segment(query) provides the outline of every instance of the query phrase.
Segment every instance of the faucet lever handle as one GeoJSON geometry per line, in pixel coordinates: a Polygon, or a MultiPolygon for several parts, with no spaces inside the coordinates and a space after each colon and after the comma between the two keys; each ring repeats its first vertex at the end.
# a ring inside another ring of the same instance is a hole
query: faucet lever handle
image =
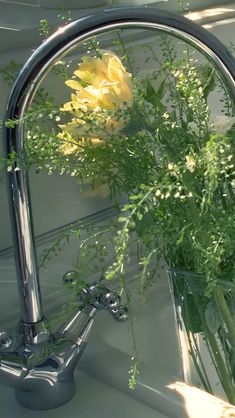
{"type": "Polygon", "coordinates": [[[126,306],[122,305],[120,305],[118,309],[111,310],[110,312],[115,320],[119,321],[120,322],[126,321],[128,318],[128,308],[126,306]]]}
{"type": "Polygon", "coordinates": [[[10,336],[9,336],[7,332],[3,331],[0,331],[0,351],[3,350],[8,349],[12,344],[12,340],[10,336]]]}
{"type": "Polygon", "coordinates": [[[126,306],[121,305],[121,299],[120,295],[116,292],[114,292],[107,288],[108,287],[101,286],[100,291],[100,292],[97,297],[94,306],[98,309],[105,309],[110,312],[115,320],[120,321],[124,321],[128,319],[128,310],[126,306]]]}
{"type": "MultiPolygon", "coordinates": [[[[98,310],[106,310],[110,312],[115,320],[120,321],[125,321],[128,317],[128,310],[126,306],[121,305],[121,299],[120,295],[116,292],[111,290],[107,287],[103,285],[100,281],[96,282],[91,284],[92,285],[85,284],[81,296],[82,300],[86,303],[93,306],[98,310]]],[[[78,273],[75,271],[67,271],[63,277],[63,281],[65,285],[74,286],[78,279],[78,273]]]]}
{"type": "Polygon", "coordinates": [[[102,288],[101,289],[101,293],[98,297],[97,299],[98,303],[99,304],[109,311],[112,311],[119,308],[121,303],[121,299],[119,294],[116,292],[110,291],[108,288],[104,287],[102,288]]]}

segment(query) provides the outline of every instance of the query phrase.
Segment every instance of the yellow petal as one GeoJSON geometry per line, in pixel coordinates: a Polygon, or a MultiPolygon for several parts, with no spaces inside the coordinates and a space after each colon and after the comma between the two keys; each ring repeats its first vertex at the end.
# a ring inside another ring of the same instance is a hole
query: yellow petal
{"type": "Polygon", "coordinates": [[[75,109],[77,111],[81,110],[85,112],[90,111],[111,110],[123,106],[124,103],[131,105],[133,101],[132,85],[131,80],[131,74],[127,72],[120,59],[120,58],[111,51],[103,51],[101,58],[96,58],[84,56],[78,70],[73,73],[82,80],[90,84],[84,88],[77,80],[67,80],[66,84],[70,87],[76,90],[76,97],[72,96],[71,102],[65,104],[63,110],[71,111],[75,109]]]}
{"type": "Polygon", "coordinates": [[[78,90],[80,90],[82,87],[80,83],[78,81],[74,80],[66,80],[65,83],[67,85],[73,89],[78,90]]]}
{"type": "Polygon", "coordinates": [[[90,141],[93,146],[97,146],[104,145],[105,143],[105,141],[98,138],[91,138],[90,141]]]}
{"type": "Polygon", "coordinates": [[[79,146],[78,146],[74,144],[68,143],[64,143],[61,147],[60,145],[59,151],[65,155],[70,155],[79,150],[79,146]]]}

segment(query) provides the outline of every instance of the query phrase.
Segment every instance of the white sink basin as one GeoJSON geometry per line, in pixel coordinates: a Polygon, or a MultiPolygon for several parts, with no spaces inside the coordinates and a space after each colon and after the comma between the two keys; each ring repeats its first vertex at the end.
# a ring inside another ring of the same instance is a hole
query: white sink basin
{"type": "Polygon", "coordinates": [[[79,378],[76,372],[77,390],[76,396],[67,404],[61,407],[52,410],[42,411],[34,411],[23,407],[18,404],[14,398],[14,392],[10,389],[2,386],[0,392],[1,416],[5,418],[93,418],[129,418],[133,417],[140,418],[166,418],[167,416],[124,394],[111,386],[104,383],[82,372],[79,372],[79,378]]]}

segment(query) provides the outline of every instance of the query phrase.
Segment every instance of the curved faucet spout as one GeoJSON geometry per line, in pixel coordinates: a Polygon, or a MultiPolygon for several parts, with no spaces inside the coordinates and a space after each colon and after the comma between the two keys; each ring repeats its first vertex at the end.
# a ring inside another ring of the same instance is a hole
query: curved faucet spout
{"type": "Polygon", "coordinates": [[[17,353],[3,353],[0,365],[0,374],[16,386],[16,396],[20,403],[31,408],[44,409],[56,407],[70,400],[75,391],[73,376],[73,370],[85,346],[97,310],[106,309],[118,320],[126,320],[126,310],[113,300],[113,293],[107,289],[93,293],[93,287],[86,288],[84,293],[89,305],[87,312],[77,312],[59,328],[56,334],[51,333],[43,314],[34,239],[27,171],[23,159],[24,133],[24,117],[41,82],[52,67],[67,53],[71,52],[75,46],[94,36],[112,30],[141,28],[166,32],[187,42],[205,55],[215,66],[230,89],[231,95],[235,99],[235,67],[234,58],[218,40],[207,31],[185,18],[160,10],[143,7],[129,7],[106,10],[100,13],[95,13],[71,23],[54,34],[33,53],[16,79],[7,103],[5,121],[13,120],[19,122],[12,125],[5,123],[3,129],[7,158],[14,153],[16,158],[9,171],[9,190],[13,238],[16,256],[17,272],[24,345],[23,349],[17,353]],[[17,362],[13,362],[16,354],[17,362]]]}

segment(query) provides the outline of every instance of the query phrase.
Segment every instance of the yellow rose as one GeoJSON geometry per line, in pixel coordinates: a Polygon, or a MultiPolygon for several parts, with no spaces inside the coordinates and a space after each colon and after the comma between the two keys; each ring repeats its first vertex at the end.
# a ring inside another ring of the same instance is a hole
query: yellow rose
{"type": "Polygon", "coordinates": [[[78,80],[68,80],[64,83],[76,91],[76,94],[71,95],[72,100],[64,105],[61,110],[68,111],[86,111],[113,110],[121,106],[125,103],[130,106],[133,101],[131,77],[131,74],[127,72],[120,59],[111,51],[104,51],[101,58],[95,58],[86,56],[82,58],[82,62],[74,73],[81,80],[89,85],[84,88],[78,80]]]}

